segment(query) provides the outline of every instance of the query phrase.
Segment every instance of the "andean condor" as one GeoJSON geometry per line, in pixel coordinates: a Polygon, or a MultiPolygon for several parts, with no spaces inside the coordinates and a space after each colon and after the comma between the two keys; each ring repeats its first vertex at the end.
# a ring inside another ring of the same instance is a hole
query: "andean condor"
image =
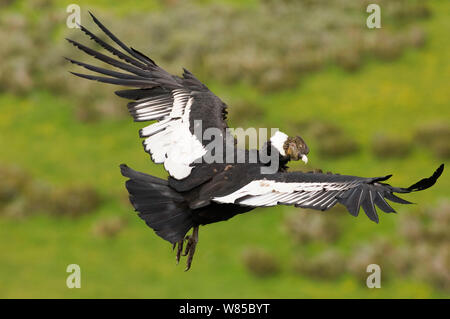
{"type": "Polygon", "coordinates": [[[123,43],[91,14],[93,21],[121,50],[107,43],[81,25],[81,30],[98,44],[117,58],[107,56],[73,40],[67,39],[71,44],[91,56],[125,72],[119,72],[68,59],[72,63],[105,76],[71,73],[82,78],[133,88],[115,92],[118,96],[135,101],[128,103],[128,109],[135,121],[158,121],[140,129],[140,137],[144,138],[143,145],[155,163],[163,164],[170,176],[165,180],[143,173],[135,171],[124,164],[120,166],[122,175],[129,178],[126,183],[130,201],[139,215],[159,236],[173,244],[174,249],[178,244],[176,259],[178,264],[181,254],[188,256],[186,270],[190,268],[198,240],[198,226],[226,220],[238,214],[245,213],[257,207],[266,207],[278,205],[293,205],[297,207],[326,210],[339,203],[345,206],[351,215],[358,216],[361,207],[371,220],[378,223],[377,207],[387,213],[395,212],[386,199],[396,203],[407,204],[411,203],[398,197],[393,193],[407,193],[426,189],[432,186],[443,172],[442,164],[431,177],[423,179],[407,188],[394,187],[384,182],[392,175],[372,178],[310,172],[288,172],[286,164],[291,160],[302,160],[306,162],[309,149],[301,137],[289,137],[280,131],[273,135],[262,150],[242,150],[248,160],[252,153],[257,155],[257,161],[236,163],[236,155],[239,150],[236,146],[236,141],[227,129],[226,116],[226,105],[191,73],[185,69],[182,77],[171,75],[159,66],[150,58],[123,43]],[[215,128],[219,131],[218,137],[225,146],[218,160],[211,163],[203,160],[214,151],[208,148],[209,141],[194,134],[197,123],[201,123],[201,137],[208,128],[215,128]],[[270,166],[275,158],[279,162],[278,169],[272,174],[263,173],[261,168],[270,166]],[[270,155],[270,160],[262,161],[259,156],[264,152],[270,155]],[[185,236],[192,227],[192,235],[185,236]],[[186,246],[183,254],[183,245],[186,240],[186,246]]]}

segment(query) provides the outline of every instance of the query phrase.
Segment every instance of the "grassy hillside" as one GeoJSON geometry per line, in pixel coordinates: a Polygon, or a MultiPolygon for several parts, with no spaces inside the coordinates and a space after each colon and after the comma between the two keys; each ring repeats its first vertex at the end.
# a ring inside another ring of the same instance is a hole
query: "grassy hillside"
{"type": "MultiPolygon", "coordinates": [[[[410,297],[415,298],[450,297],[449,293],[412,276],[401,276],[382,283],[382,289],[368,289],[364,282],[347,273],[334,280],[317,280],[292,272],[292,256],[320,251],[332,246],[351,256],[355,242],[370,241],[380,235],[392,242],[401,242],[396,227],[400,216],[383,214],[378,225],[361,216],[356,219],[347,214],[343,215],[345,232],[337,242],[324,245],[310,245],[303,250],[293,243],[282,226],[286,216],[295,210],[285,207],[259,209],[224,223],[213,224],[200,230],[200,240],[192,269],[187,273],[183,273],[184,265],[175,266],[175,259],[170,244],[161,240],[137,218],[125,200],[124,179],[120,176],[118,166],[123,162],[136,169],[164,177],[165,173],[162,168],[151,163],[147,154],[142,151],[137,131],[142,125],[127,118],[90,123],[82,123],[74,117],[75,102],[39,88],[22,97],[6,92],[0,95],[0,163],[20,165],[35,177],[60,186],[90,184],[105,197],[104,203],[97,211],[79,218],[57,218],[44,215],[34,215],[21,220],[0,216],[0,297],[127,298],[285,298],[348,297],[353,298],[410,297]],[[259,278],[248,272],[241,260],[243,249],[262,246],[280,262],[282,271],[268,278],[259,278]],[[124,216],[128,224],[114,239],[98,237],[91,231],[95,223],[109,216],[124,216]],[[80,264],[82,274],[82,289],[68,289],[65,284],[67,264],[80,264]]],[[[292,119],[319,120],[340,124],[346,134],[361,144],[361,152],[340,158],[327,159],[314,152],[318,142],[310,142],[310,165],[339,173],[366,176],[379,176],[393,172],[393,185],[406,186],[431,173],[442,161],[414,141],[414,132],[421,125],[438,120],[450,124],[450,92],[447,87],[450,80],[450,44],[448,40],[450,2],[430,1],[433,17],[421,23],[429,35],[425,48],[405,52],[400,58],[388,63],[369,59],[360,70],[350,73],[332,65],[313,75],[295,87],[277,92],[265,93],[245,83],[227,85],[203,79],[212,90],[226,101],[246,98],[265,112],[260,124],[280,128],[289,127],[290,133],[302,134],[302,127],[292,119]],[[402,159],[381,159],[374,157],[370,150],[371,139],[379,131],[411,141],[414,147],[410,155],[402,159]]],[[[404,197],[420,204],[435,204],[438,200],[449,196],[450,180],[445,173],[433,189],[404,197]]],[[[97,11],[109,10],[107,1],[97,1],[97,11]]],[[[397,206],[400,215],[407,215],[414,208],[397,206]]],[[[158,5],[148,7],[136,2],[136,6],[144,10],[158,10],[158,5]]],[[[125,4],[113,9],[126,14],[125,4]]],[[[91,83],[92,91],[101,84],[91,83]]],[[[291,165],[295,169],[303,168],[300,164],[291,165]]]]}

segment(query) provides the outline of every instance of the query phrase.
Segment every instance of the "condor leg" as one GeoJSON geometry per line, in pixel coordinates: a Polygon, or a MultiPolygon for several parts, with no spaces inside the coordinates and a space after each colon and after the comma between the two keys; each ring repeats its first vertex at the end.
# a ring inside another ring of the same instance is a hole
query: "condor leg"
{"type": "Polygon", "coordinates": [[[184,239],[183,239],[179,241],[174,243],[173,246],[173,250],[177,247],[177,251],[176,256],[177,266],[179,263],[180,259],[183,249],[184,239]],[[176,246],[178,245],[178,247],[176,246]]]}
{"type": "Polygon", "coordinates": [[[198,240],[198,234],[199,226],[195,226],[193,230],[192,235],[188,236],[186,236],[185,240],[187,240],[185,251],[183,255],[184,256],[188,256],[187,258],[186,267],[185,271],[188,271],[190,269],[198,240]]]}

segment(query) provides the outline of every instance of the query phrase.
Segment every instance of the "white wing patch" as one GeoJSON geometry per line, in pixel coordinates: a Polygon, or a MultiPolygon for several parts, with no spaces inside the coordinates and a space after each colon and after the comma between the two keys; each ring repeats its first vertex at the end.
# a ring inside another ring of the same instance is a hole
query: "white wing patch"
{"type": "Polygon", "coordinates": [[[191,164],[197,159],[203,156],[207,152],[201,142],[191,133],[190,129],[189,114],[194,100],[189,91],[182,89],[172,90],[172,95],[166,95],[143,99],[132,104],[130,110],[136,121],[141,121],[158,120],[159,122],[150,125],[140,130],[141,137],[146,137],[143,143],[146,151],[151,154],[152,160],[156,163],[163,163],[165,168],[171,176],[177,179],[182,179],[188,176],[192,169],[191,164]]]}
{"type": "Polygon", "coordinates": [[[297,182],[293,183],[283,182],[278,182],[271,180],[257,180],[251,182],[243,187],[228,195],[220,197],[215,197],[211,200],[221,203],[236,203],[237,199],[239,205],[262,207],[275,206],[279,204],[286,204],[308,206],[315,206],[321,209],[326,209],[334,205],[337,201],[336,196],[340,193],[356,186],[360,182],[358,181],[335,183],[305,182],[297,182]]]}

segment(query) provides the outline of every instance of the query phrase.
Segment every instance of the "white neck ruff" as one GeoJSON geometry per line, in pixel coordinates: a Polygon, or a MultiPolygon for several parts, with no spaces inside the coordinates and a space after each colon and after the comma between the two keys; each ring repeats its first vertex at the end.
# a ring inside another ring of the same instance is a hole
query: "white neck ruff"
{"type": "Polygon", "coordinates": [[[288,138],[288,135],[280,131],[277,131],[270,139],[271,143],[278,151],[282,156],[286,156],[286,154],[283,147],[284,145],[284,144],[288,138]]]}

